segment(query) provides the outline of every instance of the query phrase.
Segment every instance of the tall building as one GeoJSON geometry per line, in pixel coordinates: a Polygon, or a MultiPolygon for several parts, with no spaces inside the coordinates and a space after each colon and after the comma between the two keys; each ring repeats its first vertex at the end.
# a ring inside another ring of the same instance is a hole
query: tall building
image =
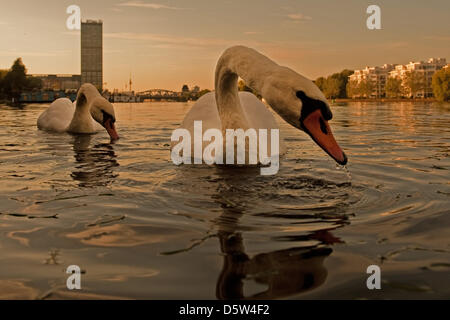
{"type": "Polygon", "coordinates": [[[81,23],[81,83],[91,83],[101,91],[103,83],[103,74],[102,35],[102,21],[88,20],[81,23]]]}

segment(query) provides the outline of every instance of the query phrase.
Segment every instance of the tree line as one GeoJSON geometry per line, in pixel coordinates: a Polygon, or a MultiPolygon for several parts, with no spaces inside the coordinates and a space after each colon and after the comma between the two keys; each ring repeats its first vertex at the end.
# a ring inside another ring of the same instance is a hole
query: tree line
{"type": "MultiPolygon", "coordinates": [[[[375,83],[367,79],[360,81],[349,81],[349,76],[353,74],[353,70],[344,69],[343,71],[331,75],[327,77],[319,77],[314,82],[328,99],[361,97],[370,98],[375,87],[375,83]]],[[[27,76],[27,70],[21,58],[17,58],[9,70],[0,70],[0,100],[19,101],[22,92],[42,89],[42,79],[27,76]]],[[[426,84],[424,75],[414,71],[406,72],[404,79],[388,77],[386,80],[384,95],[389,98],[412,97],[416,97],[418,92],[426,88],[426,84]]],[[[450,67],[439,70],[432,76],[432,89],[435,98],[440,101],[450,101],[450,67]]],[[[206,93],[211,92],[207,89],[193,91],[189,90],[188,86],[184,85],[182,89],[182,97],[186,100],[196,100],[206,93]]],[[[247,86],[241,79],[238,84],[239,91],[248,91],[260,96],[254,90],[247,86]]]]}
{"type": "Polygon", "coordinates": [[[13,102],[18,102],[22,93],[22,92],[29,91],[42,88],[42,83],[41,79],[33,77],[27,77],[27,69],[23,63],[21,58],[17,58],[14,62],[9,70],[0,70],[0,100],[6,99],[13,102]]]}

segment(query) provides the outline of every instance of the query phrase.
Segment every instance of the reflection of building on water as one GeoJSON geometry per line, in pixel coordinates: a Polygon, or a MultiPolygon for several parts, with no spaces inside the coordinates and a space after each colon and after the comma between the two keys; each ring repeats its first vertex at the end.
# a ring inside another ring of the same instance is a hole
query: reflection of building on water
{"type": "Polygon", "coordinates": [[[75,153],[74,156],[76,161],[74,170],[72,171],[71,176],[74,180],[79,181],[79,187],[88,187],[107,186],[113,183],[118,174],[114,173],[114,168],[119,165],[116,159],[116,155],[111,144],[104,144],[90,145],[92,137],[91,135],[79,135],[74,137],[74,145],[73,149],[75,153]]]}

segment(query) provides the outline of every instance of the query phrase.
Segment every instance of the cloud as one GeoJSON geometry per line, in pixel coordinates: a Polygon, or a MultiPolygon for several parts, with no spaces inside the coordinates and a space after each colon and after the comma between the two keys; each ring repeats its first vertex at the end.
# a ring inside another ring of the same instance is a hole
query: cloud
{"type": "Polygon", "coordinates": [[[129,40],[137,40],[150,41],[160,43],[176,45],[181,46],[200,47],[215,46],[223,46],[232,45],[233,41],[216,38],[207,38],[185,37],[174,36],[161,34],[143,33],[117,32],[119,33],[104,33],[104,38],[109,38],[129,40]]]}
{"type": "Polygon", "coordinates": [[[8,56],[21,57],[50,57],[65,56],[72,52],[73,51],[65,50],[59,50],[43,52],[35,51],[28,51],[9,50],[11,51],[6,51],[0,52],[0,56],[5,56],[10,57],[8,56]]]}
{"type": "Polygon", "coordinates": [[[244,34],[249,35],[261,34],[261,32],[253,31],[245,31],[244,34]]]}
{"type": "Polygon", "coordinates": [[[425,39],[429,40],[446,41],[450,41],[450,36],[441,36],[438,35],[434,36],[426,36],[425,39]]]}
{"type": "Polygon", "coordinates": [[[308,42],[296,43],[280,41],[268,41],[246,40],[215,38],[191,37],[184,37],[164,34],[148,33],[119,32],[115,33],[104,33],[104,38],[115,39],[141,41],[150,46],[163,49],[170,48],[181,48],[190,49],[199,48],[216,50],[236,45],[243,45],[258,48],[271,48],[279,50],[283,48],[294,50],[310,51],[312,47],[316,47],[321,44],[318,42],[308,42]]]}
{"type": "Polygon", "coordinates": [[[305,14],[299,13],[291,13],[286,15],[291,21],[297,23],[309,20],[312,20],[312,17],[304,15],[305,14]]]}
{"type": "Polygon", "coordinates": [[[182,10],[186,8],[184,8],[174,7],[156,3],[148,3],[141,1],[128,1],[121,3],[117,4],[117,6],[130,7],[145,8],[158,10],[159,9],[179,10],[182,10]]]}

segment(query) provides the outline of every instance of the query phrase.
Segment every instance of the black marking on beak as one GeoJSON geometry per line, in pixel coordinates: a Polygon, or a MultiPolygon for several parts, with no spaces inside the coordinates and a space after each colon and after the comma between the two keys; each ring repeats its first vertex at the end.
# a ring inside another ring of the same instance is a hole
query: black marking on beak
{"type": "Polygon", "coordinates": [[[323,119],[324,118],[320,118],[319,120],[320,126],[321,131],[325,134],[328,134],[328,131],[325,123],[323,119]]]}

